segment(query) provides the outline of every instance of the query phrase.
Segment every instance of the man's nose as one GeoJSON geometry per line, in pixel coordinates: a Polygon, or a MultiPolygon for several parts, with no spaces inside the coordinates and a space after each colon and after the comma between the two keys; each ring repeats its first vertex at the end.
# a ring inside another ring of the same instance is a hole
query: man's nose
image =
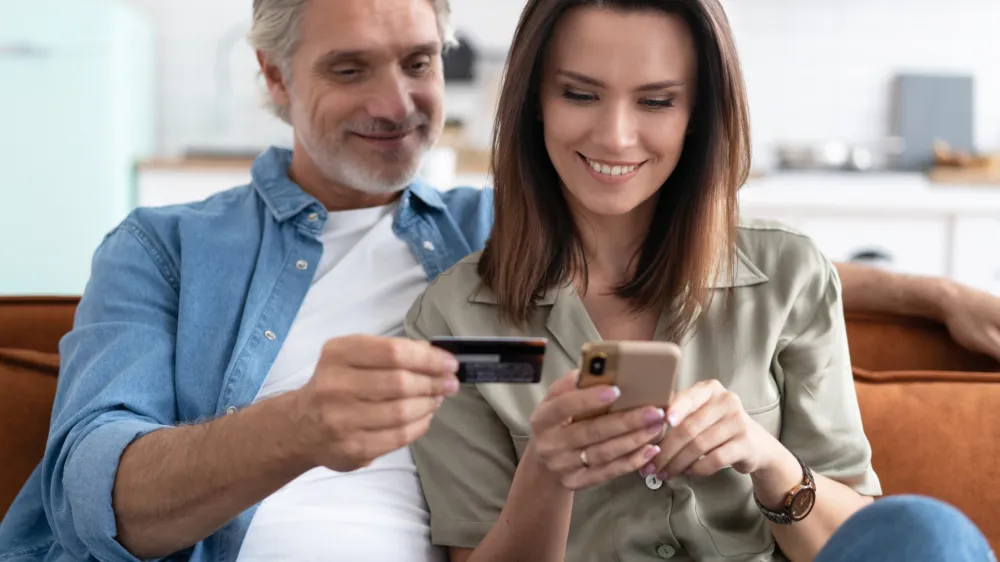
{"type": "Polygon", "coordinates": [[[371,117],[383,119],[398,123],[402,121],[414,112],[415,106],[412,95],[412,90],[406,78],[397,72],[390,72],[378,81],[370,95],[367,107],[367,112],[371,117]]]}

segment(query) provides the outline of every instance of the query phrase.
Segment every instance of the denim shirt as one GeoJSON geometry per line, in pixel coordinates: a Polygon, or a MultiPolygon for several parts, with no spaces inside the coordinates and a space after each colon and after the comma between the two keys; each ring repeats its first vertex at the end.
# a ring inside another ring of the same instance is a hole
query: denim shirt
{"type": "MultiPolygon", "coordinates": [[[[252,164],[252,184],[221,193],[196,204],[133,211],[102,243],[94,255],[91,277],[78,309],[74,328],[60,343],[62,364],[45,455],[0,525],[0,560],[73,560],[136,561],[118,542],[111,493],[121,453],[130,442],[157,429],[212,419],[253,403],[311,284],[313,269],[299,270],[297,261],[318,264],[323,250],[318,239],[328,215],[322,205],[287,178],[292,152],[271,148],[252,164]]],[[[392,229],[423,265],[429,281],[484,244],[492,222],[492,192],[465,187],[442,192],[417,181],[403,191],[392,229]]],[[[252,517],[254,508],[242,513],[210,538],[170,558],[230,562],[236,559],[252,517]]]]}

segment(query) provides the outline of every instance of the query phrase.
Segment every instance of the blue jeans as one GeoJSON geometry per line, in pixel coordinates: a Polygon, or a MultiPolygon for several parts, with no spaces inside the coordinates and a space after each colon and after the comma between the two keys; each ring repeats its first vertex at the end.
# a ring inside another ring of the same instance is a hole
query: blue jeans
{"type": "Polygon", "coordinates": [[[856,513],[836,531],[814,562],[920,562],[924,561],[973,562],[995,562],[996,560],[986,539],[971,521],[954,507],[933,499],[913,496],[891,496],[880,500],[856,513]]]}

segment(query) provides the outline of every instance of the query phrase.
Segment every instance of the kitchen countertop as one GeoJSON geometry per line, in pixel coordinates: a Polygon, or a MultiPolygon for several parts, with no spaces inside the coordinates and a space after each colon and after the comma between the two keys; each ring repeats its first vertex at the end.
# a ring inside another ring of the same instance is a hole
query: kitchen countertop
{"type": "Polygon", "coordinates": [[[752,211],[755,206],[765,207],[770,211],[798,211],[813,209],[826,213],[849,212],[853,214],[869,212],[882,216],[896,212],[911,214],[922,213],[939,215],[943,213],[961,213],[966,216],[981,215],[1000,219],[1000,186],[945,184],[933,183],[924,173],[829,173],[781,172],[750,180],[740,193],[740,203],[743,210],[752,211]]]}
{"type": "MultiPolygon", "coordinates": [[[[958,213],[1000,218],[1000,185],[981,184],[937,183],[921,172],[814,172],[777,171],[753,174],[740,193],[741,209],[752,212],[756,207],[766,207],[769,212],[815,210],[827,213],[870,213],[885,216],[894,212],[927,214],[958,213]]],[[[156,158],[140,162],[136,165],[140,172],[238,172],[246,172],[253,162],[253,158],[156,158]]],[[[488,157],[485,153],[459,150],[459,166],[455,180],[460,185],[486,185],[488,157]]]]}

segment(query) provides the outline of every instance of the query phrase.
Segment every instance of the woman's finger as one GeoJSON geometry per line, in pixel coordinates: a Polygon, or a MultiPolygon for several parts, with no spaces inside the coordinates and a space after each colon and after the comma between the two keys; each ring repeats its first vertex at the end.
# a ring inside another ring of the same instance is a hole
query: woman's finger
{"type": "Polygon", "coordinates": [[[667,411],[667,422],[674,427],[680,425],[688,416],[699,409],[713,398],[726,392],[725,388],[718,380],[700,381],[676,395],[667,411]]]}
{"type": "Polygon", "coordinates": [[[655,463],[659,471],[664,471],[666,466],[697,437],[709,428],[731,413],[742,411],[742,406],[737,396],[732,393],[725,392],[721,394],[713,395],[711,400],[689,415],[678,425],[670,429],[664,439],[660,444],[662,451],[658,456],[655,463]]]}
{"type": "Polygon", "coordinates": [[[729,440],[721,446],[711,451],[685,469],[686,474],[693,476],[710,476],[724,469],[734,466],[741,460],[746,457],[747,442],[738,440],[729,440]]]}
{"type": "Polygon", "coordinates": [[[566,393],[576,388],[579,377],[579,371],[575,369],[568,372],[558,379],[550,386],[545,399],[550,400],[566,393]]]}
{"type": "Polygon", "coordinates": [[[717,423],[707,428],[692,439],[679,451],[663,465],[660,471],[662,476],[676,476],[682,474],[691,469],[694,464],[708,457],[712,452],[724,447],[738,437],[746,433],[740,416],[732,413],[719,419],[717,423]]]}
{"type": "Polygon", "coordinates": [[[554,458],[552,462],[552,467],[559,472],[571,472],[587,465],[591,467],[599,467],[613,462],[629,455],[658,439],[663,429],[662,419],[659,423],[629,432],[599,443],[579,448],[571,448],[554,458]]]}
{"type": "Polygon", "coordinates": [[[662,408],[652,407],[644,407],[621,412],[610,413],[596,418],[575,422],[563,429],[560,438],[565,444],[567,449],[578,449],[585,448],[605,442],[626,434],[649,427],[656,427],[656,435],[663,431],[665,412],[662,408]]]}
{"type": "Polygon", "coordinates": [[[659,447],[655,445],[647,445],[627,456],[623,457],[604,465],[576,472],[564,480],[564,485],[569,484],[568,488],[576,490],[593,486],[604,483],[624,475],[635,472],[648,463],[659,451],[659,447]]]}
{"type": "Polygon", "coordinates": [[[530,420],[533,431],[537,434],[550,428],[566,425],[568,421],[575,417],[610,405],[622,395],[618,387],[601,385],[584,389],[571,389],[560,395],[544,401],[535,408],[530,420]]]}

